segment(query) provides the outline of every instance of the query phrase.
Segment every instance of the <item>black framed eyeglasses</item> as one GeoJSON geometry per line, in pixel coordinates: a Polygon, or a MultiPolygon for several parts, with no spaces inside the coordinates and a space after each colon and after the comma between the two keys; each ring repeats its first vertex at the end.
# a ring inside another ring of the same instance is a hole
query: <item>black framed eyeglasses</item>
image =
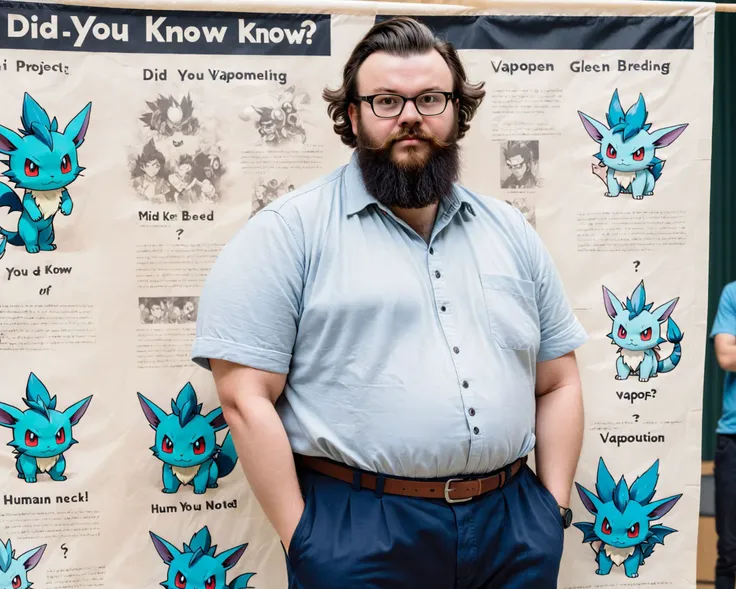
{"type": "Polygon", "coordinates": [[[445,111],[448,101],[455,97],[454,92],[433,91],[425,92],[413,97],[406,97],[398,94],[384,93],[357,97],[360,101],[369,103],[375,115],[380,118],[394,118],[399,116],[402,112],[407,101],[413,102],[418,112],[423,116],[435,116],[440,115],[445,111]]]}

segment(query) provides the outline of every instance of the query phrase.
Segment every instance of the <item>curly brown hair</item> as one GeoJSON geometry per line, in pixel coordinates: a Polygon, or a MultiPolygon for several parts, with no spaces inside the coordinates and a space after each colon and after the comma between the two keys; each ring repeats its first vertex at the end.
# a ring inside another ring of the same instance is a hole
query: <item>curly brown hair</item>
{"type": "Polygon", "coordinates": [[[380,51],[403,57],[426,53],[434,49],[442,56],[452,72],[453,80],[453,91],[459,101],[457,139],[462,138],[470,127],[469,124],[485,96],[484,83],[472,84],[468,82],[465,70],[456,50],[450,43],[435,36],[429,27],[410,17],[400,16],[377,23],[370,29],[354,49],[343,69],[343,82],[341,87],[335,90],[327,89],[323,90],[323,98],[328,104],[328,113],[334,122],[333,129],[340,136],[343,143],[354,148],[357,144],[357,138],[353,132],[348,112],[350,104],[356,102],[358,70],[367,57],[375,52],[380,51]]]}

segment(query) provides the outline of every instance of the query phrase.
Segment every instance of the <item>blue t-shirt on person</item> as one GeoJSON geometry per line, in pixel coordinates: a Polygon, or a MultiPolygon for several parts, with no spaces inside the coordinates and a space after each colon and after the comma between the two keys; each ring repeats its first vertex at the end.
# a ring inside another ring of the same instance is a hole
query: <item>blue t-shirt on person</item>
{"type": "MultiPolygon", "coordinates": [[[[710,337],[714,338],[717,334],[728,334],[736,336],[736,280],[726,285],[721,294],[717,312],[711,332],[710,337]]],[[[736,434],[736,373],[727,371],[725,376],[723,396],[722,414],[716,429],[717,433],[724,434],[736,434]]]]}

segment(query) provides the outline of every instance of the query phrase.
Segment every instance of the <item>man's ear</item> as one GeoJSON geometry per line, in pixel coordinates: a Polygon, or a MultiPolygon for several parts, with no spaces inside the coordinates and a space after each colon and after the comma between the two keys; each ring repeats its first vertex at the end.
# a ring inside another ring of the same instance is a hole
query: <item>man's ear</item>
{"type": "Polygon", "coordinates": [[[355,104],[351,102],[348,106],[348,115],[351,122],[351,126],[353,134],[357,136],[358,132],[358,126],[357,119],[358,115],[357,110],[355,104]]]}

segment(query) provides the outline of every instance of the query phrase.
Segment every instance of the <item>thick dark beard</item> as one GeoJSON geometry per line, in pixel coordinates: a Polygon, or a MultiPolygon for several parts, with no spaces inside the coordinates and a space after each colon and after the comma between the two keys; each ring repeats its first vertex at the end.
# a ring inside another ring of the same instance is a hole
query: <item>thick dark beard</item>
{"type": "Polygon", "coordinates": [[[453,185],[459,175],[459,147],[456,141],[456,132],[445,142],[439,142],[432,137],[425,136],[415,130],[403,130],[398,137],[391,138],[381,146],[374,146],[359,122],[356,149],[357,159],[367,191],[378,201],[386,206],[413,209],[422,208],[439,202],[451,194],[453,185]],[[431,150],[424,162],[413,166],[401,166],[392,161],[391,150],[397,138],[408,136],[425,137],[431,150]]]}

